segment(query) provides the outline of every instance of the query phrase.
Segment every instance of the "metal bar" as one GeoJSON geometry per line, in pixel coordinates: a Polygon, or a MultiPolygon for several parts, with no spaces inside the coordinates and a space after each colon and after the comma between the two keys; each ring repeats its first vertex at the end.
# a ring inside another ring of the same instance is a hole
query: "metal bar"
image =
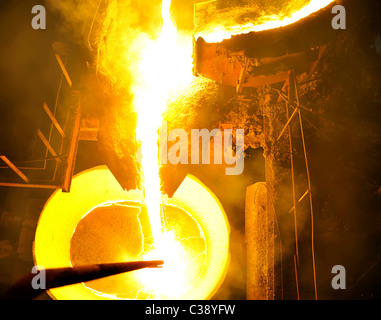
{"type": "MultiPolygon", "coordinates": [[[[290,122],[292,121],[294,117],[297,113],[298,110],[296,108],[290,118],[288,118],[288,120],[286,124],[278,137],[276,141],[277,143],[280,140],[286,130],[289,126],[290,122]]],[[[289,115],[290,114],[286,115],[289,116],[289,115]]]]}
{"type": "MultiPolygon", "coordinates": [[[[314,214],[312,196],[312,192],[310,175],[308,157],[306,147],[304,132],[303,125],[302,116],[300,108],[298,108],[299,112],[299,118],[301,134],[302,138],[303,148],[305,159],[306,170],[308,183],[310,202],[311,226],[311,246],[312,256],[313,272],[314,282],[315,300],[318,300],[317,282],[316,275],[316,263],[315,259],[314,236],[314,214]]],[[[299,97],[299,93],[296,81],[296,76],[293,71],[293,76],[295,84],[295,88],[297,104],[300,105],[299,97]]]]}
{"type": "Polygon", "coordinates": [[[311,190],[309,189],[308,189],[303,196],[299,199],[298,203],[299,203],[308,195],[311,190]]]}
{"type": "Polygon", "coordinates": [[[241,69],[241,73],[239,78],[239,82],[237,86],[237,93],[242,93],[243,88],[247,74],[248,68],[250,63],[250,59],[246,57],[245,56],[245,60],[243,68],[241,69]]]}
{"type": "Polygon", "coordinates": [[[71,80],[66,68],[59,54],[57,52],[55,55],[57,60],[64,75],[70,87],[72,87],[72,80],[71,80]]]}
{"type": "Polygon", "coordinates": [[[60,159],[53,148],[50,144],[49,142],[43,134],[39,128],[38,133],[38,135],[44,144],[53,156],[58,163],[62,162],[61,161],[60,159]]]}
{"type": "Polygon", "coordinates": [[[63,130],[59,124],[55,117],[45,102],[44,105],[44,109],[47,114],[56,128],[60,134],[62,138],[65,138],[65,134],[63,130]]]}
{"type": "MultiPolygon", "coordinates": [[[[310,190],[308,189],[305,193],[298,201],[298,203],[301,203],[308,194],[309,194],[310,190]]],[[[288,212],[291,213],[294,209],[295,208],[290,208],[292,209],[288,212]]]]}
{"type": "MultiPolygon", "coordinates": [[[[282,300],[284,300],[284,281],[283,276],[284,278],[283,271],[283,244],[281,236],[279,231],[280,245],[280,263],[281,285],[281,292],[282,300]]],[[[278,228],[279,230],[279,226],[278,224],[278,228]]]]}
{"type": "MultiPolygon", "coordinates": [[[[288,77],[283,86],[281,90],[282,94],[284,92],[289,85],[289,77],[288,77]]],[[[279,104],[281,101],[281,97],[279,97],[277,101],[279,104]]]]}
{"type": "MultiPolygon", "coordinates": [[[[288,124],[289,138],[290,154],[291,164],[292,186],[293,198],[294,214],[294,218],[295,240],[295,249],[297,261],[297,262],[298,267],[300,262],[299,258],[299,254],[298,233],[297,212],[296,207],[296,192],[295,175],[294,158],[293,151],[292,132],[290,124],[289,126],[290,121],[289,119],[288,124]]],[[[290,73],[289,78],[289,84],[288,88],[289,94],[289,99],[291,102],[291,97],[292,93],[291,86],[292,79],[290,73]]],[[[289,117],[289,105],[290,104],[286,103],[286,112],[288,119],[289,117]]],[[[297,109],[296,108],[293,115],[290,119],[292,120],[293,117],[296,113],[297,109]]]]}
{"type": "Polygon", "coordinates": [[[9,167],[12,170],[21,178],[24,182],[29,183],[29,179],[11,162],[8,158],[4,156],[0,156],[0,159],[4,161],[9,167]]]}
{"type": "Polygon", "coordinates": [[[299,101],[299,106],[290,101],[288,101],[288,98],[284,96],[284,94],[280,91],[274,88],[271,88],[276,91],[277,91],[282,98],[284,100],[289,103],[292,107],[296,108],[300,108],[314,115],[322,120],[326,121],[335,126],[339,127],[343,130],[347,132],[349,132],[349,130],[343,126],[334,122],[331,120],[316,112],[311,109],[309,109],[300,104],[300,102],[299,101]]]}
{"type": "Polygon", "coordinates": [[[327,46],[322,46],[321,48],[320,46],[319,54],[317,60],[314,61],[311,67],[309,72],[309,76],[311,76],[314,72],[319,63],[327,48],[327,46]]]}
{"type": "Polygon", "coordinates": [[[304,116],[302,115],[304,120],[313,128],[323,137],[325,137],[328,141],[329,139],[329,138],[325,136],[323,132],[316,126],[304,116]]]}
{"type": "Polygon", "coordinates": [[[44,189],[51,189],[55,190],[60,188],[60,186],[52,185],[34,184],[24,184],[12,183],[8,183],[0,182],[0,187],[8,187],[25,188],[44,189]]]}
{"type": "Polygon", "coordinates": [[[295,273],[296,285],[297,295],[297,299],[300,300],[300,295],[299,286],[298,275],[297,266],[296,257],[294,254],[294,265],[295,273]]]}
{"type": "MultiPolygon", "coordinates": [[[[64,127],[64,131],[68,130],[67,129],[67,124],[70,116],[70,112],[68,112],[66,117],[64,127]]],[[[53,177],[53,181],[55,181],[57,175],[58,169],[58,163],[55,168],[54,174],[53,177]]],[[[64,144],[63,138],[62,138],[60,150],[60,154],[64,153],[63,152],[64,144]]],[[[66,157],[69,155],[64,156],[66,157]]]]}
{"type": "Polygon", "coordinates": [[[201,5],[203,5],[209,3],[217,2],[219,0],[208,0],[210,1],[206,1],[195,3],[195,5],[194,3],[195,7],[201,5]]]}
{"type": "MultiPolygon", "coordinates": [[[[294,108],[300,108],[305,110],[313,114],[321,117],[322,116],[312,110],[305,107],[299,104],[299,106],[295,104],[295,103],[288,99],[288,97],[284,95],[284,93],[274,88],[271,88],[274,90],[278,92],[281,98],[291,106],[294,108]]],[[[327,119],[322,119],[325,120],[327,119]]]]}
{"type": "MultiPolygon", "coordinates": [[[[305,117],[307,116],[302,115],[303,119],[313,128],[323,137],[327,140],[332,143],[330,139],[316,126],[310,121],[305,117]]],[[[288,100],[288,98],[284,96],[283,92],[280,91],[273,88],[275,90],[279,93],[280,97],[280,99],[282,99],[286,102],[288,102],[291,107],[295,110],[295,108],[298,108],[292,102],[288,100]]],[[[301,108],[315,115],[319,115],[317,114],[316,114],[311,110],[305,107],[300,105],[300,109],[301,108]]],[[[327,120],[325,119],[324,119],[322,120],[327,120]]]]}
{"type": "MultiPolygon", "coordinates": [[[[19,170],[28,170],[32,171],[30,170],[37,171],[42,171],[46,170],[44,168],[40,168],[26,167],[18,167],[19,170]]],[[[1,166],[0,169],[9,169],[9,167],[7,166],[1,166]]]]}
{"type": "Polygon", "coordinates": [[[113,263],[107,264],[100,264],[84,266],[79,266],[64,268],[50,269],[42,270],[45,274],[45,280],[46,284],[44,289],[36,290],[31,285],[33,279],[36,275],[31,273],[25,276],[14,285],[5,295],[2,299],[9,300],[30,300],[35,298],[47,290],[53,289],[104,278],[115,275],[147,268],[161,268],[165,261],[138,261],[136,262],[113,263]]]}
{"type": "MultiPolygon", "coordinates": [[[[17,167],[20,169],[23,167],[19,166],[22,164],[25,165],[29,163],[37,163],[47,161],[54,160],[58,157],[49,157],[51,158],[47,158],[31,160],[22,161],[12,162],[16,165],[20,165],[17,167]]],[[[36,169],[40,170],[44,170],[44,168],[26,167],[24,169],[36,170],[36,169]]],[[[64,158],[66,156],[57,156],[60,158],[64,158]]],[[[0,169],[9,168],[7,167],[0,167],[0,169]]]]}
{"type": "Polygon", "coordinates": [[[78,107],[76,111],[76,115],[73,133],[68,154],[67,165],[64,177],[63,186],[63,192],[70,192],[71,183],[75,165],[75,161],[77,153],[78,145],[78,141],[80,129],[81,119],[81,111],[80,98],[78,102],[78,107]]]}
{"type": "MultiPolygon", "coordinates": [[[[57,94],[55,101],[54,110],[54,115],[56,114],[58,105],[59,97],[61,92],[63,81],[64,75],[63,72],[60,78],[60,81],[58,89],[57,94]]],[[[50,140],[52,135],[53,129],[53,123],[50,127],[49,138],[49,142],[50,140]]],[[[47,161],[45,161],[44,164],[44,169],[46,169],[47,163],[47,161]]],[[[47,159],[48,154],[48,150],[46,150],[45,156],[47,159]]]]}

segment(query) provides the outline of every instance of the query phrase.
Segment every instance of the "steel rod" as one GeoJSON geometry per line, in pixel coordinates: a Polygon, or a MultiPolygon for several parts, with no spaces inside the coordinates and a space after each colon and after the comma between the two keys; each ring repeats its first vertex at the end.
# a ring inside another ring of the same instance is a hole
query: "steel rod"
{"type": "MultiPolygon", "coordinates": [[[[299,257],[299,247],[298,232],[297,209],[296,190],[295,171],[295,167],[293,151],[292,129],[290,123],[292,119],[292,116],[290,119],[289,116],[289,103],[286,102],[286,110],[287,118],[289,118],[289,119],[288,124],[289,141],[290,153],[291,168],[292,186],[294,213],[294,217],[295,239],[295,249],[297,265],[299,267],[300,260],[299,257]]],[[[289,91],[289,101],[293,100],[292,99],[292,87],[291,85],[292,79],[290,74],[289,81],[289,87],[288,85],[289,91]]],[[[294,114],[292,115],[295,115],[298,109],[296,107],[294,114]]]]}
{"type": "Polygon", "coordinates": [[[310,173],[308,157],[305,138],[303,125],[302,116],[300,109],[299,91],[297,86],[296,77],[295,73],[293,71],[293,76],[295,84],[296,99],[298,107],[299,113],[299,117],[300,127],[304,153],[306,170],[308,183],[309,192],[310,206],[311,230],[311,246],[312,260],[313,270],[314,286],[315,300],[318,300],[317,280],[316,271],[315,251],[314,238],[314,212],[313,207],[312,190],[310,173]]]}
{"type": "Polygon", "coordinates": [[[24,182],[29,183],[29,179],[11,162],[8,158],[4,156],[0,156],[0,159],[6,163],[12,171],[14,171],[24,182]]]}
{"type": "Polygon", "coordinates": [[[29,274],[24,277],[18,282],[7,292],[3,298],[5,300],[30,300],[34,299],[47,290],[99,279],[119,274],[147,268],[160,268],[165,262],[157,260],[159,261],[144,261],[104,264],[100,264],[84,266],[79,266],[68,268],[48,269],[41,271],[45,273],[45,285],[43,289],[34,289],[32,286],[32,281],[36,274],[29,274]]]}

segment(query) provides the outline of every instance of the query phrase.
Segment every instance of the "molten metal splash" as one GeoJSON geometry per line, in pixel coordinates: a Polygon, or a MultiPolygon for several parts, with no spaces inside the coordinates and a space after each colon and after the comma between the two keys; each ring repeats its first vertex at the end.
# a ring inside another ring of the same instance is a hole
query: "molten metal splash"
{"type": "Polygon", "coordinates": [[[288,25],[292,24],[314,13],[327,6],[335,0],[311,0],[309,4],[304,7],[300,10],[295,12],[289,17],[281,18],[282,14],[274,15],[267,17],[268,21],[263,22],[265,23],[257,24],[249,23],[244,25],[222,26],[218,25],[213,28],[209,30],[204,32],[200,32],[196,37],[202,37],[206,42],[213,43],[217,43],[230,38],[235,35],[246,34],[252,32],[257,32],[277,28],[284,27],[288,25]]]}

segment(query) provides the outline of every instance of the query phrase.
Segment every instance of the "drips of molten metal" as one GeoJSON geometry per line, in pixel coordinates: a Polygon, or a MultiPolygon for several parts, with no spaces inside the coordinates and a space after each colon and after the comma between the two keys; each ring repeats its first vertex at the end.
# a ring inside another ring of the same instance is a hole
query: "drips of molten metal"
{"type": "Polygon", "coordinates": [[[228,39],[232,36],[236,35],[245,34],[252,32],[256,32],[278,28],[287,26],[300,20],[325,7],[335,0],[311,0],[309,4],[305,6],[300,10],[292,13],[291,17],[280,18],[280,14],[267,17],[263,18],[264,22],[257,24],[249,23],[242,25],[223,26],[217,25],[209,30],[201,32],[196,36],[203,37],[206,42],[212,43],[216,43],[228,39]]]}

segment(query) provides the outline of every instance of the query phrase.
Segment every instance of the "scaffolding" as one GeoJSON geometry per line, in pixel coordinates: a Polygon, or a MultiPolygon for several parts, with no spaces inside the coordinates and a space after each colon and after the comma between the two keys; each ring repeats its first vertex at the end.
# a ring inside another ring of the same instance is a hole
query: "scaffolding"
{"type": "MultiPolygon", "coordinates": [[[[99,120],[82,118],[81,103],[81,93],[78,88],[80,77],[78,63],[82,63],[76,55],[69,48],[67,44],[55,41],[52,45],[52,55],[57,73],[52,72],[51,80],[57,92],[48,92],[47,100],[42,105],[42,114],[39,127],[35,133],[32,151],[26,150],[19,150],[22,157],[11,154],[0,154],[0,187],[10,187],[44,189],[60,189],[64,192],[70,192],[71,184],[75,166],[79,141],[98,141],[99,120]]],[[[103,0],[99,0],[90,19],[83,19],[78,13],[77,24],[80,35],[86,39],[85,50],[93,51],[92,45],[95,26],[101,20],[101,4],[106,5],[103,0]]],[[[86,3],[81,0],[77,0],[78,12],[87,7],[86,3]]]]}
{"type": "MultiPolygon", "coordinates": [[[[287,121],[280,133],[276,141],[279,142],[287,130],[288,136],[290,152],[292,192],[293,207],[289,210],[289,214],[293,213],[294,219],[295,243],[294,265],[297,294],[298,301],[300,298],[299,281],[299,277],[298,273],[300,265],[298,231],[298,217],[297,213],[299,207],[304,200],[308,198],[311,223],[311,245],[312,265],[314,292],[315,299],[318,300],[318,294],[316,272],[314,233],[314,215],[312,191],[311,180],[308,157],[303,120],[304,118],[301,111],[302,107],[300,104],[298,84],[295,73],[292,69],[289,73],[289,77],[286,81],[281,91],[277,90],[279,94],[279,98],[285,101],[287,121]],[[305,172],[306,190],[300,197],[297,195],[296,180],[295,151],[295,138],[292,133],[292,121],[297,121],[298,128],[300,131],[300,136],[303,153],[303,159],[305,166],[305,172]],[[290,116],[290,109],[294,109],[290,116]],[[284,93],[287,89],[288,94],[284,93]]],[[[312,66],[311,71],[315,70],[317,63],[312,66]]]]}
{"type": "MultiPolygon", "coordinates": [[[[0,168],[0,186],[7,187],[33,188],[40,189],[61,189],[65,192],[69,192],[75,165],[79,136],[81,125],[81,93],[73,88],[73,82],[69,68],[68,58],[70,59],[67,47],[62,43],[52,43],[54,58],[60,70],[58,78],[53,80],[57,82],[58,89],[56,93],[55,99],[44,103],[42,107],[43,113],[34,141],[33,153],[26,156],[31,158],[19,160],[15,157],[6,154],[0,155],[0,158],[3,164],[0,168]]],[[[27,153],[27,151],[21,153],[27,153]]]]}

